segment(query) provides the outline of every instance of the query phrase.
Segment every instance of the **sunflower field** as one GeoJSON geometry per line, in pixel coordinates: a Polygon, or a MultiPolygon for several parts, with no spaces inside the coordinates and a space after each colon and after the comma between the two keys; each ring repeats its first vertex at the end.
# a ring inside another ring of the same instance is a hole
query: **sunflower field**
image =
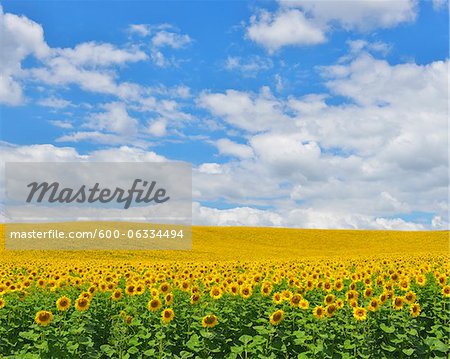
{"type": "Polygon", "coordinates": [[[206,228],[194,230],[194,247],[193,251],[89,252],[0,251],[0,358],[447,358],[450,353],[450,294],[448,250],[448,232],[423,233],[362,231],[313,231],[206,228]],[[317,256],[317,247],[325,249],[317,256]]]}

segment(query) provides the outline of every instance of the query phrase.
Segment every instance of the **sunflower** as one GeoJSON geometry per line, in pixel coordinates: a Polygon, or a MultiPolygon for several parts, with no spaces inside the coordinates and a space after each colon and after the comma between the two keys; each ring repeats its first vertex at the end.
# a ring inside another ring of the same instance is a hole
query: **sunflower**
{"type": "Polygon", "coordinates": [[[339,298],[340,299],[337,299],[335,303],[338,309],[340,309],[344,307],[344,302],[343,300],[339,298]]]}
{"type": "Polygon", "coordinates": [[[414,318],[419,316],[421,311],[421,308],[419,303],[415,303],[410,306],[410,313],[413,318],[414,316],[414,318]]]}
{"type": "Polygon", "coordinates": [[[365,299],[372,297],[373,293],[373,289],[371,287],[367,287],[364,291],[363,296],[364,294],[364,298],[367,298],[365,299]]]}
{"type": "Polygon", "coordinates": [[[46,326],[50,324],[53,319],[53,315],[52,312],[48,311],[40,311],[36,313],[35,319],[36,323],[42,326],[46,326]]]}
{"type": "Polygon", "coordinates": [[[404,297],[405,299],[408,304],[413,304],[416,300],[416,294],[414,292],[410,291],[408,292],[404,295],[404,297]]]}
{"type": "Polygon", "coordinates": [[[91,300],[92,296],[92,293],[88,292],[82,292],[79,297],[82,298],[84,298],[88,300],[91,300]]]}
{"type": "Polygon", "coordinates": [[[270,315],[269,319],[271,324],[273,325],[277,325],[283,321],[284,317],[284,311],[282,310],[278,310],[276,311],[270,315]]]}
{"type": "Polygon", "coordinates": [[[399,286],[400,290],[405,291],[405,292],[409,290],[410,288],[410,284],[408,279],[405,278],[400,281],[399,286]]]}
{"type": "Polygon", "coordinates": [[[164,294],[168,293],[171,289],[171,285],[167,282],[163,282],[160,286],[160,291],[164,294]]]}
{"type": "Polygon", "coordinates": [[[359,293],[355,290],[351,290],[346,293],[347,302],[348,301],[357,300],[359,296],[359,293]]]}
{"type": "Polygon", "coordinates": [[[201,297],[199,293],[193,293],[191,296],[190,302],[192,305],[196,304],[200,302],[201,297]]]}
{"type": "Polygon", "coordinates": [[[323,319],[325,316],[325,310],[322,306],[318,305],[320,306],[316,306],[313,311],[313,315],[318,319],[323,319]]]}
{"type": "Polygon", "coordinates": [[[269,296],[272,291],[272,285],[268,282],[264,282],[262,286],[261,287],[261,294],[264,296],[269,296]]]}
{"type": "Polygon", "coordinates": [[[425,286],[426,282],[426,277],[423,275],[418,275],[416,278],[416,283],[420,286],[422,287],[425,286]]]}
{"type": "Polygon", "coordinates": [[[217,286],[213,286],[210,291],[210,295],[212,299],[217,300],[221,298],[223,293],[222,294],[222,290],[217,286]]]}
{"type": "Polygon", "coordinates": [[[369,303],[368,310],[374,312],[375,312],[379,309],[380,305],[380,303],[378,299],[377,298],[373,298],[369,303]]]}
{"type": "Polygon", "coordinates": [[[356,300],[350,300],[348,303],[350,307],[354,308],[358,307],[358,301],[356,300]]]}
{"type": "Polygon", "coordinates": [[[138,284],[135,291],[136,295],[140,295],[144,294],[146,289],[144,285],[142,284],[138,284]]]}
{"type": "Polygon", "coordinates": [[[57,309],[60,311],[66,311],[70,308],[71,304],[71,300],[67,297],[65,296],[63,296],[57,300],[56,303],[57,309]]]}
{"type": "Polygon", "coordinates": [[[239,292],[239,288],[238,284],[234,283],[232,284],[228,287],[228,291],[231,295],[236,296],[239,292]]]}
{"type": "Polygon", "coordinates": [[[127,285],[125,290],[126,294],[130,296],[134,296],[136,293],[136,289],[135,285],[131,284],[129,285],[127,285]]]}
{"type": "Polygon", "coordinates": [[[353,310],[353,314],[354,318],[358,321],[362,321],[367,319],[367,313],[365,309],[361,307],[355,307],[353,310]]]}
{"type": "Polygon", "coordinates": [[[262,285],[261,290],[260,290],[262,295],[265,296],[265,297],[270,295],[272,289],[271,286],[262,285]]]}
{"type": "Polygon", "coordinates": [[[162,320],[162,321],[164,324],[168,324],[173,320],[175,315],[173,309],[169,308],[167,308],[163,310],[161,314],[162,320]]]}
{"type": "Polygon", "coordinates": [[[309,307],[309,303],[306,299],[302,299],[299,304],[299,307],[303,309],[308,309],[309,307]]]}
{"type": "Polygon", "coordinates": [[[327,305],[332,304],[335,300],[335,295],[331,294],[328,294],[324,299],[324,304],[327,305]]]}
{"type": "Polygon", "coordinates": [[[336,312],[337,308],[335,304],[330,304],[325,307],[325,312],[327,317],[333,317],[335,312],[336,312]]]}
{"type": "Polygon", "coordinates": [[[148,309],[153,312],[154,312],[160,309],[162,305],[161,300],[160,302],[159,298],[153,298],[153,299],[149,301],[148,305],[148,309]]]}
{"type": "Polygon", "coordinates": [[[87,298],[81,297],[77,299],[75,303],[75,309],[78,311],[84,311],[88,310],[90,305],[90,301],[87,298]]]}
{"type": "Polygon", "coordinates": [[[294,294],[291,298],[290,301],[290,305],[293,307],[299,307],[300,303],[302,299],[302,296],[298,294],[294,294]]]}
{"type": "Polygon", "coordinates": [[[279,304],[282,303],[283,299],[281,295],[282,294],[278,292],[273,295],[273,301],[275,304],[279,304]]]}
{"type": "Polygon", "coordinates": [[[283,298],[283,300],[289,301],[292,296],[293,295],[291,291],[286,289],[287,290],[285,290],[281,293],[283,298]]]}
{"type": "Polygon", "coordinates": [[[164,297],[166,305],[171,305],[174,301],[174,297],[173,293],[169,293],[164,297]]]}
{"type": "Polygon", "coordinates": [[[240,290],[240,294],[242,298],[247,299],[251,297],[252,295],[252,290],[250,286],[242,286],[240,290]]]}
{"type": "Polygon", "coordinates": [[[386,302],[388,298],[388,294],[386,292],[382,292],[384,293],[380,294],[379,298],[380,304],[382,304],[386,302]]]}
{"type": "Polygon", "coordinates": [[[5,302],[1,297],[0,299],[0,309],[4,308],[5,306],[5,302]]]}
{"type": "Polygon", "coordinates": [[[87,291],[88,292],[91,294],[93,294],[97,291],[97,287],[93,286],[90,286],[87,291]]]}
{"type": "Polygon", "coordinates": [[[396,310],[401,310],[403,307],[404,302],[404,298],[400,296],[393,298],[392,303],[393,308],[396,310]]]}
{"type": "Polygon", "coordinates": [[[125,323],[129,325],[131,325],[131,323],[133,320],[133,316],[129,315],[126,315],[124,319],[125,323]]]}
{"type": "Polygon", "coordinates": [[[190,287],[190,283],[186,281],[184,281],[180,284],[182,285],[180,286],[182,291],[186,292],[189,291],[190,287]]]}
{"type": "Polygon", "coordinates": [[[121,300],[123,296],[123,293],[121,289],[116,289],[111,295],[111,299],[115,301],[121,300]]]}
{"type": "Polygon", "coordinates": [[[441,292],[444,297],[449,298],[450,298],[450,285],[447,285],[443,286],[443,287],[441,292]]]}
{"type": "Polygon", "coordinates": [[[210,314],[203,317],[202,322],[202,326],[206,328],[211,328],[215,327],[218,323],[218,318],[214,315],[210,314]]]}
{"type": "Polygon", "coordinates": [[[447,280],[446,276],[445,275],[441,275],[436,279],[438,280],[438,284],[442,286],[445,285],[445,284],[447,280]]]}
{"type": "Polygon", "coordinates": [[[331,283],[327,281],[327,283],[326,281],[323,285],[323,289],[328,292],[330,292],[332,289],[333,288],[331,283]]]}
{"type": "Polygon", "coordinates": [[[340,291],[343,290],[344,287],[343,282],[341,279],[339,279],[335,281],[334,286],[334,287],[336,291],[340,291]]]}

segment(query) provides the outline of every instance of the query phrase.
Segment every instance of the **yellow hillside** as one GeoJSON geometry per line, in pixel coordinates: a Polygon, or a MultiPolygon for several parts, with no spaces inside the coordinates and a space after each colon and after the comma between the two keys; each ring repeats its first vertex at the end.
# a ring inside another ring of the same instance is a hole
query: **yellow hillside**
{"type": "MultiPolygon", "coordinates": [[[[340,230],[318,230],[267,228],[233,227],[198,227],[193,227],[193,251],[93,251],[83,252],[82,256],[92,260],[106,258],[110,259],[146,261],[169,260],[201,261],[236,260],[246,261],[251,260],[288,260],[296,258],[358,256],[372,256],[398,254],[449,254],[449,231],[426,231],[416,232],[394,231],[340,230]]],[[[66,252],[50,251],[45,253],[39,252],[35,253],[36,257],[66,259],[75,258],[80,259],[80,252],[66,252]]],[[[17,251],[3,251],[4,245],[5,225],[0,225],[2,258],[19,259],[23,256],[28,257],[30,253],[17,251]]]]}

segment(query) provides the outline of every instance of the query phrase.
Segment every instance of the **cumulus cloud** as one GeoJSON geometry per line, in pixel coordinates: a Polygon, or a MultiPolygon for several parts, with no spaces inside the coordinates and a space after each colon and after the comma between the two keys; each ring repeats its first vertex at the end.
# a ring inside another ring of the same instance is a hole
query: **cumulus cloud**
{"type": "Polygon", "coordinates": [[[29,145],[21,146],[15,145],[5,142],[0,142],[0,148],[3,154],[1,164],[8,162],[66,162],[89,161],[120,162],[139,162],[143,161],[158,162],[162,162],[169,161],[163,156],[159,155],[154,152],[134,147],[126,146],[122,146],[115,148],[100,149],[91,151],[86,154],[80,154],[75,148],[69,147],[59,147],[51,144],[39,145],[29,145]]]}
{"type": "Polygon", "coordinates": [[[286,119],[282,110],[282,103],[273,96],[268,88],[262,88],[260,94],[254,94],[242,91],[228,90],[223,93],[211,93],[205,92],[201,94],[198,100],[199,106],[208,109],[213,114],[220,117],[229,124],[251,132],[257,132],[273,128],[273,127],[282,125],[286,119]]]}
{"type": "Polygon", "coordinates": [[[275,213],[270,212],[248,207],[241,207],[224,210],[201,206],[199,203],[193,203],[193,220],[200,225],[231,226],[281,226],[283,223],[281,216],[275,213]]]}
{"type": "Polygon", "coordinates": [[[284,0],[280,1],[281,6],[291,8],[299,8],[320,23],[324,23],[335,22],[345,29],[350,30],[354,29],[366,31],[378,28],[387,28],[396,26],[401,23],[415,21],[418,9],[418,0],[406,0],[400,1],[394,0],[372,1],[342,1],[338,0],[322,1],[300,0],[296,1],[284,0]]]}
{"type": "Polygon", "coordinates": [[[126,136],[132,135],[136,132],[138,121],[130,116],[127,111],[125,104],[120,102],[114,102],[103,105],[105,111],[103,112],[91,115],[86,125],[87,127],[98,130],[102,130],[126,136]]]}
{"type": "Polygon", "coordinates": [[[21,62],[29,56],[34,56],[39,59],[43,59],[50,54],[50,50],[44,39],[44,32],[42,26],[31,20],[25,17],[2,12],[4,11],[0,4],[0,47],[2,50],[0,53],[0,103],[8,105],[18,105],[22,103],[24,99],[22,88],[18,75],[22,71],[21,62]]]}
{"type": "Polygon", "coordinates": [[[332,229],[336,228],[347,229],[358,229],[363,228],[370,229],[393,230],[424,230],[425,228],[422,224],[418,224],[398,218],[389,218],[354,215],[346,213],[315,211],[312,209],[298,209],[285,212],[279,212],[268,210],[262,210],[249,207],[239,207],[228,209],[219,209],[203,206],[195,201],[193,204],[193,222],[202,225],[229,226],[257,226],[280,227],[312,228],[315,229],[332,229]]]}
{"type": "Polygon", "coordinates": [[[157,137],[165,136],[167,133],[167,121],[163,119],[159,119],[161,120],[154,121],[149,124],[148,129],[148,133],[157,137]]]}
{"type": "Polygon", "coordinates": [[[406,22],[411,22],[416,19],[418,4],[417,0],[398,1],[394,0],[380,1],[341,1],[337,0],[325,1],[297,0],[299,1],[281,0],[278,9],[272,13],[261,9],[258,14],[252,16],[246,31],[246,36],[251,40],[264,47],[271,53],[276,51],[285,46],[309,46],[324,43],[327,39],[326,34],[337,27],[348,31],[352,30],[365,32],[379,28],[390,28],[406,22]]]}
{"type": "Polygon", "coordinates": [[[239,162],[220,165],[220,170],[215,171],[211,180],[205,172],[195,174],[194,191],[198,199],[209,200],[215,196],[244,207],[261,205],[274,207],[273,212],[282,216],[285,225],[332,228],[362,228],[407,229],[442,228],[449,224],[441,219],[447,217],[448,162],[447,85],[448,61],[437,61],[424,65],[409,63],[392,65],[361,50],[339,64],[318,68],[332,94],[309,94],[299,98],[292,97],[282,100],[271,95],[229,90],[219,94],[203,93],[198,103],[230,126],[248,131],[246,138],[251,156],[241,156],[239,162]],[[435,218],[428,224],[416,224],[402,217],[416,211],[427,213],[435,218]],[[326,103],[335,95],[349,99],[339,104],[326,103]]]}
{"type": "Polygon", "coordinates": [[[145,53],[137,48],[125,49],[120,49],[113,45],[108,43],[99,43],[92,41],[79,44],[72,48],[53,49],[53,56],[57,57],[61,57],[68,60],[72,64],[76,66],[101,67],[105,67],[117,64],[121,64],[129,62],[136,62],[145,60],[149,57],[145,53]]]}
{"type": "Polygon", "coordinates": [[[144,37],[150,34],[151,30],[150,31],[149,25],[145,24],[131,24],[128,29],[128,30],[130,33],[134,33],[144,37]]]}
{"type": "Polygon", "coordinates": [[[247,30],[247,37],[266,48],[270,52],[274,52],[284,46],[291,45],[313,45],[322,43],[326,40],[325,35],[322,29],[309,21],[301,11],[295,10],[283,11],[273,14],[263,10],[260,14],[252,16],[250,20],[250,24],[247,30]]]}
{"type": "Polygon", "coordinates": [[[179,49],[189,44],[192,40],[188,35],[184,34],[180,34],[163,30],[158,32],[152,37],[151,41],[152,45],[159,48],[162,47],[170,47],[175,49],[179,49]]]}
{"type": "Polygon", "coordinates": [[[218,149],[220,154],[228,155],[233,156],[240,158],[251,158],[253,155],[253,151],[251,147],[246,145],[237,143],[225,138],[216,141],[216,145],[218,149]]]}

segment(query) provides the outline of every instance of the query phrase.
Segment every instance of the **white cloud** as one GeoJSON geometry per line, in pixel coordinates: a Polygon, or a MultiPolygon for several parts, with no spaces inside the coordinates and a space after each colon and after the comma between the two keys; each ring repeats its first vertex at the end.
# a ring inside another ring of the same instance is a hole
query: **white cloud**
{"type": "Polygon", "coordinates": [[[280,7],[273,13],[263,10],[250,18],[250,23],[246,30],[246,36],[251,40],[266,48],[270,54],[285,46],[304,46],[320,44],[326,42],[326,34],[336,28],[341,28],[348,30],[366,31],[381,28],[390,28],[402,23],[415,21],[417,15],[418,7],[418,0],[351,1],[343,1],[337,0],[321,1],[301,0],[291,1],[279,0],[280,7]]]}
{"type": "Polygon", "coordinates": [[[39,101],[38,102],[39,105],[56,109],[60,109],[65,108],[71,105],[71,102],[67,100],[61,98],[53,97],[49,97],[43,99],[39,101]]]}
{"type": "Polygon", "coordinates": [[[152,38],[151,42],[153,46],[158,48],[165,47],[169,47],[175,49],[179,49],[183,47],[192,42],[192,39],[188,35],[184,34],[180,34],[163,30],[156,33],[152,38]]]}
{"type": "Polygon", "coordinates": [[[387,218],[355,215],[331,212],[315,211],[312,209],[293,210],[285,212],[277,212],[269,210],[262,210],[249,207],[238,207],[227,209],[218,209],[203,206],[196,202],[193,202],[193,222],[202,225],[227,226],[254,226],[287,227],[327,229],[339,228],[346,229],[358,229],[363,228],[370,229],[393,230],[425,230],[423,225],[405,221],[400,218],[387,218]]]}
{"type": "Polygon", "coordinates": [[[405,0],[359,1],[344,1],[338,0],[320,1],[302,0],[290,1],[281,0],[280,5],[289,8],[300,8],[317,22],[322,23],[336,22],[345,29],[350,30],[354,29],[366,31],[378,28],[387,28],[395,26],[401,23],[415,21],[418,9],[418,0],[405,0]]]}
{"type": "Polygon", "coordinates": [[[254,156],[241,156],[240,160],[224,164],[211,174],[203,170],[194,173],[194,197],[206,201],[221,198],[238,206],[272,206],[274,212],[287,220],[282,224],[303,227],[402,229],[444,228],[449,224],[441,219],[447,217],[448,166],[447,95],[448,61],[438,61],[425,65],[410,63],[391,65],[385,60],[377,59],[360,49],[339,65],[318,68],[332,94],[309,94],[299,98],[279,99],[264,91],[260,94],[231,90],[220,93],[202,93],[198,103],[232,127],[249,131],[245,138],[254,156]],[[407,214],[417,211],[435,216],[431,224],[417,224],[403,219],[407,214]],[[349,101],[332,105],[333,95],[347,97],[349,101]]]}
{"type": "Polygon", "coordinates": [[[113,145],[117,145],[124,144],[125,141],[123,137],[114,134],[99,132],[101,131],[79,131],[61,136],[56,139],[55,142],[88,142],[100,144],[113,145]]]}
{"type": "Polygon", "coordinates": [[[12,76],[5,74],[0,74],[0,102],[7,105],[18,105],[22,103],[24,99],[23,98],[22,90],[21,86],[18,82],[14,80],[12,76]]]}
{"type": "Polygon", "coordinates": [[[237,57],[233,56],[229,56],[225,63],[225,69],[232,71],[238,71],[244,75],[250,77],[254,76],[259,72],[271,69],[274,66],[271,60],[267,58],[263,58],[259,56],[252,56],[248,58],[237,57]]]}
{"type": "Polygon", "coordinates": [[[18,79],[18,75],[21,71],[21,62],[26,58],[31,55],[41,59],[45,58],[49,53],[50,49],[45,42],[43,28],[38,24],[25,17],[7,13],[3,13],[3,9],[0,4],[0,47],[2,51],[0,51],[0,103],[8,105],[19,105],[24,101],[24,97],[21,85],[18,79]]]}
{"type": "Polygon", "coordinates": [[[107,111],[91,115],[86,125],[88,128],[115,133],[124,136],[130,136],[135,134],[137,130],[138,121],[130,116],[127,111],[125,104],[120,102],[114,102],[103,105],[103,107],[107,111]]]}
{"type": "Polygon", "coordinates": [[[167,162],[168,159],[152,151],[149,151],[139,148],[127,146],[122,146],[118,148],[114,148],[92,151],[89,155],[89,159],[94,161],[129,162],[167,162]]]}
{"type": "Polygon", "coordinates": [[[149,35],[150,33],[150,29],[149,25],[143,24],[131,24],[128,29],[129,32],[131,33],[135,33],[139,35],[144,37],[149,35]]]}
{"type": "Polygon", "coordinates": [[[1,163],[10,162],[66,162],[89,161],[120,162],[140,162],[144,161],[153,162],[165,162],[168,160],[163,156],[159,155],[152,151],[148,151],[138,148],[127,146],[122,146],[117,148],[113,148],[97,150],[92,151],[84,155],[79,154],[75,148],[69,147],[58,147],[50,144],[42,145],[36,145],[20,146],[14,145],[4,142],[0,142],[0,148],[3,154],[1,163]]]}
{"type": "Polygon", "coordinates": [[[113,45],[108,43],[97,43],[92,41],[90,42],[81,43],[72,48],[53,49],[53,57],[60,57],[66,59],[72,64],[79,67],[83,66],[92,67],[103,67],[130,62],[136,62],[145,60],[149,57],[144,52],[136,48],[126,49],[120,49],[113,45]]]}
{"type": "Polygon", "coordinates": [[[65,129],[73,129],[73,125],[72,123],[68,121],[58,120],[49,120],[48,122],[57,127],[65,129]]]}
{"type": "Polygon", "coordinates": [[[433,9],[437,11],[444,10],[442,9],[448,8],[448,0],[432,0],[433,9]]]}
{"type": "Polygon", "coordinates": [[[258,132],[281,126],[286,123],[286,118],[283,113],[282,104],[280,101],[273,97],[268,88],[263,88],[259,94],[253,94],[241,91],[232,90],[228,90],[223,93],[209,93],[205,92],[201,94],[198,100],[198,104],[202,107],[207,109],[213,114],[224,119],[228,123],[239,128],[252,132],[258,132]]]}
{"type": "Polygon", "coordinates": [[[165,57],[162,52],[156,49],[152,49],[151,54],[151,58],[156,65],[160,67],[165,67],[169,65],[169,62],[165,57]]]}
{"type": "Polygon", "coordinates": [[[176,60],[167,58],[162,51],[163,48],[169,48],[178,50],[185,47],[193,41],[187,34],[180,34],[171,30],[173,29],[170,25],[164,24],[162,26],[158,26],[154,29],[158,30],[152,35],[151,42],[151,46],[150,55],[152,60],[157,66],[162,67],[167,67],[171,65],[176,65],[176,60]]]}
{"type": "Polygon", "coordinates": [[[326,39],[322,29],[308,20],[302,12],[294,9],[295,10],[282,11],[272,14],[263,10],[259,15],[252,16],[250,20],[250,25],[247,29],[247,34],[248,38],[265,47],[270,52],[274,52],[284,46],[291,45],[311,45],[323,43],[326,39]]]}
{"type": "Polygon", "coordinates": [[[110,66],[122,65],[128,62],[134,62],[146,60],[148,56],[140,50],[134,49],[125,50],[117,48],[110,44],[99,44],[92,42],[79,44],[75,48],[55,49],[52,50],[52,55],[45,60],[44,66],[31,68],[25,71],[31,78],[46,84],[62,86],[74,84],[80,86],[82,90],[94,92],[110,94],[123,98],[137,98],[141,89],[139,85],[124,82],[122,83],[117,83],[116,78],[116,73],[110,66]]]}
{"type": "Polygon", "coordinates": [[[199,203],[193,203],[193,221],[200,225],[229,226],[281,226],[283,222],[281,217],[278,214],[252,208],[248,207],[241,207],[223,210],[201,206],[199,203]]]}
{"type": "Polygon", "coordinates": [[[246,145],[240,144],[232,141],[226,138],[224,138],[216,141],[215,143],[220,153],[220,154],[229,155],[239,158],[251,158],[253,155],[253,151],[251,147],[246,145]]]}
{"type": "Polygon", "coordinates": [[[166,120],[162,119],[159,120],[155,121],[154,121],[149,124],[148,128],[148,132],[152,135],[157,137],[161,137],[166,135],[167,131],[167,127],[166,129],[167,124],[166,120]]]}
{"type": "Polygon", "coordinates": [[[222,173],[222,168],[219,164],[215,163],[203,163],[203,164],[199,166],[198,170],[200,173],[207,174],[218,174],[222,173]]]}

